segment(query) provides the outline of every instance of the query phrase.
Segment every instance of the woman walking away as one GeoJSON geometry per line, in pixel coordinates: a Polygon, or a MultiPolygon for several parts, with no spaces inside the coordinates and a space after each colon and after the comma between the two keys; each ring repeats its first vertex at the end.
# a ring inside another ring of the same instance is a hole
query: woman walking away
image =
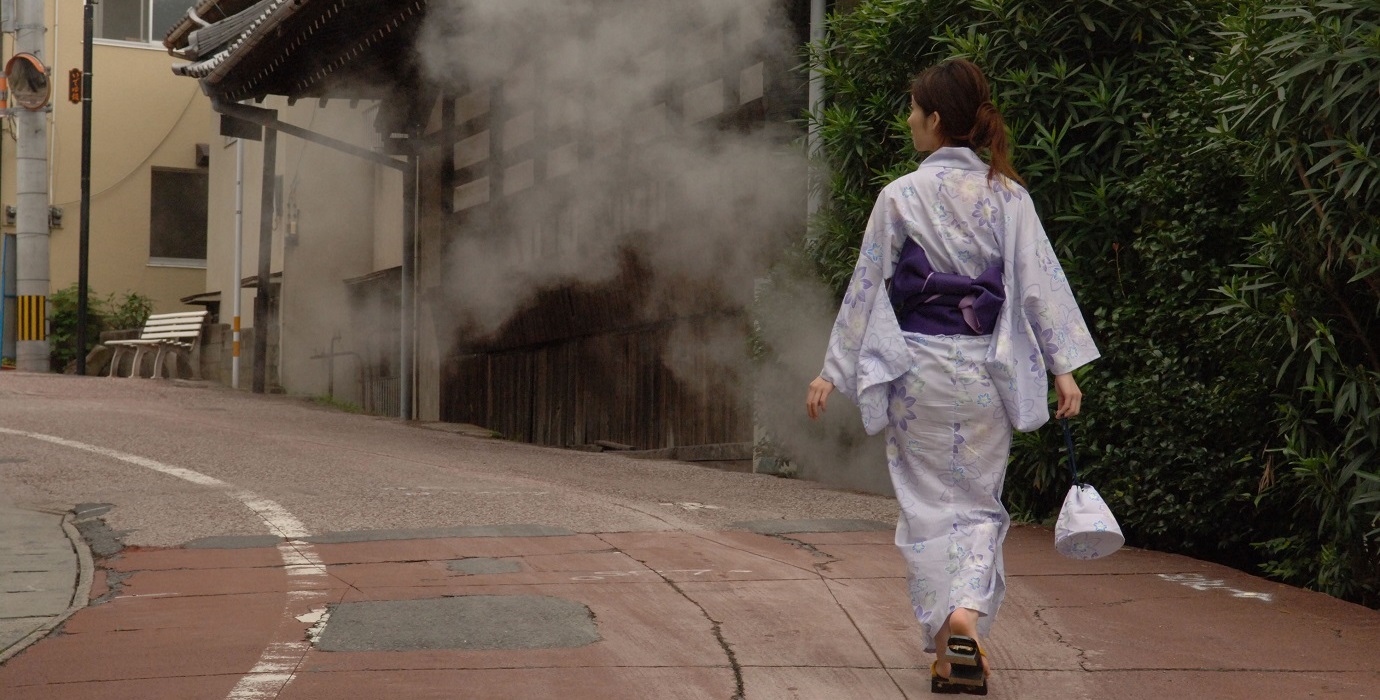
{"type": "Polygon", "coordinates": [[[916,170],[883,188],[868,223],[859,258],[836,321],[821,375],[810,384],[806,406],[811,418],[818,418],[835,388],[859,406],[869,435],[886,431],[888,465],[901,510],[894,540],[907,564],[909,594],[928,652],[938,652],[932,667],[932,692],[986,695],[989,666],[978,640],[988,634],[1005,592],[1002,546],[1010,520],[1000,500],[1013,430],[1030,431],[1049,421],[1047,372],[1054,374],[1060,419],[1079,414],[1082,395],[1070,372],[1100,356],[1028,195],[1010,163],[1004,124],[980,68],[965,60],[950,60],[920,73],[912,83],[910,126],[916,150],[931,153],[916,170]],[[990,165],[978,157],[981,151],[990,152],[990,165]]]}

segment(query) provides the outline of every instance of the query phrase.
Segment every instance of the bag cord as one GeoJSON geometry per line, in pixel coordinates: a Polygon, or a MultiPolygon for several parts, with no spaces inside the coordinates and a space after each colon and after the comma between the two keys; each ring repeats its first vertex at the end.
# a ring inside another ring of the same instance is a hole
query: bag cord
{"type": "Polygon", "coordinates": [[[1069,421],[1066,417],[1060,420],[1063,427],[1066,443],[1068,455],[1068,461],[1072,474],[1074,486],[1080,484],[1076,463],[1074,445],[1069,421]]]}

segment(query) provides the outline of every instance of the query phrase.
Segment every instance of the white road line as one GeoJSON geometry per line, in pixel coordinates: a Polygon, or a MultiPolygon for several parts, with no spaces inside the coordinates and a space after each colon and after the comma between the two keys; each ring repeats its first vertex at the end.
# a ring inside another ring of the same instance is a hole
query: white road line
{"type": "MultiPolygon", "coordinates": [[[[145,468],[195,484],[223,491],[241,502],[263,520],[268,528],[285,539],[277,548],[290,581],[298,584],[297,589],[288,593],[285,614],[288,623],[295,620],[291,606],[305,600],[313,600],[321,597],[321,591],[308,588],[311,583],[326,581],[325,567],[311,544],[302,540],[311,535],[304,524],[278,503],[247,490],[239,489],[221,480],[190,470],[131,454],[50,435],[0,428],[0,434],[19,436],[96,454],[145,468]]],[[[254,666],[229,693],[226,700],[261,700],[275,697],[295,678],[297,666],[311,647],[305,639],[272,642],[254,666]]]]}

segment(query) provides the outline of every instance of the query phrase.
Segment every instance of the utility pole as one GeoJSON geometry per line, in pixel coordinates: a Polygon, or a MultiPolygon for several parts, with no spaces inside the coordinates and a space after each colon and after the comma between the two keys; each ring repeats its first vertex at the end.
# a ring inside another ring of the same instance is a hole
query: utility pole
{"type": "MultiPolygon", "coordinates": [[[[46,110],[15,109],[16,147],[16,193],[17,293],[21,302],[21,325],[29,316],[31,331],[20,335],[16,348],[16,366],[19,371],[46,372],[50,370],[50,350],[47,338],[47,298],[50,292],[50,242],[46,110]]],[[[46,21],[44,0],[17,0],[15,50],[20,53],[29,53],[42,60],[45,52],[46,21]]]]}
{"type": "Polygon", "coordinates": [[[81,185],[79,248],[79,278],[77,332],[77,375],[86,375],[86,350],[88,343],[90,213],[91,197],[92,101],[94,20],[95,0],[87,0],[84,9],[83,69],[81,91],[82,109],[81,185]]]}

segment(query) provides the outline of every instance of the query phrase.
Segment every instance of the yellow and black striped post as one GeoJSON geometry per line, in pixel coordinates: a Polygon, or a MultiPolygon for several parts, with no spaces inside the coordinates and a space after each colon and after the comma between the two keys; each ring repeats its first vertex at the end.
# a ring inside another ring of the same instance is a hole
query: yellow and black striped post
{"type": "Polygon", "coordinates": [[[47,340],[46,297],[42,296],[18,296],[17,301],[17,341],[43,341],[47,340]]]}

